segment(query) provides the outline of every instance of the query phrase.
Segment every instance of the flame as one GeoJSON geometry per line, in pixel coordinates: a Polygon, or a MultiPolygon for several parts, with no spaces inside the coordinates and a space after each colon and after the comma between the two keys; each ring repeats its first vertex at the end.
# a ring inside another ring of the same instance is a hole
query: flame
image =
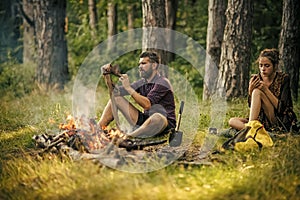
{"type": "Polygon", "coordinates": [[[72,130],[76,129],[76,126],[74,117],[73,117],[70,115],[68,115],[66,119],[67,121],[67,123],[65,124],[63,123],[59,124],[59,129],[64,130],[72,130]]]}
{"type": "Polygon", "coordinates": [[[109,138],[116,138],[114,137],[118,138],[122,138],[125,139],[126,138],[126,134],[121,131],[117,129],[111,129],[106,131],[108,131],[108,134],[107,134],[109,138]]]}
{"type": "MultiPolygon", "coordinates": [[[[75,118],[71,115],[67,115],[66,119],[66,123],[60,123],[59,125],[59,129],[62,130],[72,131],[73,132],[77,130],[75,129],[80,129],[87,130],[90,134],[97,132],[97,130],[99,130],[98,124],[94,122],[96,121],[89,121],[87,118],[83,117],[79,119],[77,118],[75,118]]],[[[111,138],[109,139],[116,138],[121,138],[125,139],[127,137],[125,133],[115,128],[110,128],[110,130],[108,126],[104,126],[100,128],[106,133],[106,137],[111,138]]]]}

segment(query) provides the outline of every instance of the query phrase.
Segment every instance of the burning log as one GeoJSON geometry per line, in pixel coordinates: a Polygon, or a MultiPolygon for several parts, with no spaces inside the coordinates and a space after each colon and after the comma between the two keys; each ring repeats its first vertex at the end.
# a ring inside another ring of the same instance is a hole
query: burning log
{"type": "MultiPolygon", "coordinates": [[[[53,148],[59,149],[60,145],[65,144],[70,147],[76,150],[83,152],[92,152],[98,150],[103,149],[110,145],[114,145],[120,140],[124,140],[126,137],[126,135],[120,131],[116,129],[107,130],[100,128],[94,119],[88,119],[84,116],[78,119],[73,117],[69,115],[66,123],[61,123],[59,126],[60,132],[55,135],[50,135],[45,133],[40,135],[33,136],[33,140],[35,140],[37,148],[43,148],[42,152],[49,151],[53,148]]],[[[110,151],[108,147],[105,151],[110,151]]]]}

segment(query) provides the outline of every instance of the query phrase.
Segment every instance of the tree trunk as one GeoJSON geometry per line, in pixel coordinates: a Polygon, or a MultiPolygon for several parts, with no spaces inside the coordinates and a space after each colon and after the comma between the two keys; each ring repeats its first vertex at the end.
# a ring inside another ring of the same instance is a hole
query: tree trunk
{"type": "Polygon", "coordinates": [[[297,101],[298,97],[299,80],[300,56],[300,4],[299,0],[284,0],[283,5],[282,24],[279,43],[279,50],[281,57],[280,65],[283,66],[284,70],[290,75],[290,83],[293,96],[297,101]]]}
{"type": "Polygon", "coordinates": [[[131,4],[127,6],[127,13],[128,11],[127,15],[128,25],[128,30],[133,29],[134,27],[134,6],[135,5],[131,4]]]}
{"type": "MultiPolygon", "coordinates": [[[[176,16],[178,5],[178,0],[166,0],[166,19],[167,19],[166,23],[166,27],[171,30],[175,30],[176,28],[176,21],[177,17],[176,16]]],[[[174,34],[170,33],[172,32],[167,32],[167,41],[168,49],[174,51],[174,34]]],[[[166,62],[168,63],[174,60],[176,55],[171,52],[168,52],[166,62]]]]}
{"type": "MultiPolygon", "coordinates": [[[[128,30],[132,30],[134,27],[134,5],[133,3],[127,6],[127,13],[128,11],[127,15],[128,25],[127,23],[128,27],[128,30]]],[[[134,32],[129,32],[128,37],[129,44],[132,44],[134,41],[134,32]]]]}
{"type": "Polygon", "coordinates": [[[224,96],[228,99],[236,97],[243,97],[247,95],[249,76],[249,71],[251,50],[252,28],[252,17],[253,9],[252,0],[232,0],[228,2],[226,14],[226,23],[222,45],[221,54],[219,74],[218,83],[218,90],[222,96],[224,96]]]}
{"type": "Polygon", "coordinates": [[[24,29],[23,34],[23,62],[24,64],[31,63],[35,63],[35,49],[36,45],[35,40],[34,26],[33,19],[33,12],[32,14],[33,6],[33,0],[23,0],[23,5],[21,8],[23,15],[23,25],[24,29]]]}
{"type": "Polygon", "coordinates": [[[112,41],[111,37],[117,34],[117,5],[111,2],[109,2],[108,5],[107,17],[108,23],[108,44],[107,42],[108,51],[114,51],[116,47],[113,46],[113,39],[112,41]]]}
{"type": "Polygon", "coordinates": [[[159,38],[158,35],[159,33],[155,27],[164,28],[166,27],[166,16],[165,1],[163,0],[142,0],[143,22],[143,27],[148,28],[147,31],[143,31],[143,50],[150,50],[154,51],[159,55],[161,64],[160,69],[160,73],[164,76],[168,77],[168,71],[166,66],[167,58],[166,34],[165,32],[159,35],[159,38]]]}
{"type": "Polygon", "coordinates": [[[64,85],[68,79],[67,47],[64,30],[65,21],[66,13],[66,0],[34,0],[34,8],[33,10],[34,14],[35,30],[37,42],[37,52],[38,56],[36,78],[39,88],[43,91],[55,90],[59,90],[63,89],[64,85]]]}
{"type": "Polygon", "coordinates": [[[91,34],[93,39],[97,39],[97,35],[98,27],[97,29],[98,20],[97,15],[96,0],[88,0],[89,16],[89,23],[91,30],[91,34]]]}
{"type": "Polygon", "coordinates": [[[208,15],[207,37],[206,42],[206,50],[207,54],[205,64],[205,74],[203,88],[203,100],[209,99],[216,89],[218,74],[221,52],[221,48],[226,20],[225,14],[226,8],[226,0],[209,0],[208,15]]]}

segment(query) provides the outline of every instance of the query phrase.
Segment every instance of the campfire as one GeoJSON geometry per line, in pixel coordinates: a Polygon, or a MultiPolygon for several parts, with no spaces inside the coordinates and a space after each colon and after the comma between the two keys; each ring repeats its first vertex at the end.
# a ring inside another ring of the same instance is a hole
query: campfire
{"type": "Polygon", "coordinates": [[[48,134],[46,133],[38,135],[33,136],[37,147],[42,149],[42,152],[49,151],[56,151],[62,149],[62,147],[70,147],[75,150],[82,152],[90,153],[94,153],[100,150],[105,149],[112,145],[118,148],[126,148],[127,151],[130,151],[134,149],[142,149],[143,147],[156,145],[168,142],[168,138],[164,137],[160,138],[150,138],[146,139],[140,138],[132,138],[128,139],[125,133],[117,128],[99,127],[95,119],[82,116],[79,118],[68,115],[66,118],[65,122],[58,125],[60,131],[55,134],[48,134]]]}
{"type": "Polygon", "coordinates": [[[83,116],[80,118],[79,119],[72,116],[73,115],[68,115],[66,119],[66,123],[60,123],[59,125],[59,129],[68,133],[70,136],[79,131],[87,131],[90,135],[94,134],[98,131],[103,131],[107,137],[107,138],[111,139],[115,137],[124,139],[126,138],[126,134],[116,128],[108,129],[108,127],[99,127],[94,119],[87,119],[87,118],[83,116]]]}
{"type": "Polygon", "coordinates": [[[58,125],[59,129],[58,133],[53,135],[47,134],[36,135],[32,138],[36,141],[36,146],[44,149],[44,151],[53,149],[57,150],[62,145],[66,144],[71,147],[82,152],[91,152],[105,148],[109,143],[115,143],[126,139],[126,134],[115,128],[109,129],[106,127],[99,127],[95,119],[89,119],[84,116],[78,118],[68,115],[65,123],[61,123],[58,125]]]}

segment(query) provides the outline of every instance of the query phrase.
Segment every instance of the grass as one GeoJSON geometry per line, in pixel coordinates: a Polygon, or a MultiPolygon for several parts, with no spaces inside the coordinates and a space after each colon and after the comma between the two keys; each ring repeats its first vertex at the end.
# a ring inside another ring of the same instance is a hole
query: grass
{"type": "MultiPolygon", "coordinates": [[[[245,199],[299,199],[300,193],[300,150],[300,137],[290,136],[275,140],[275,144],[272,148],[264,149],[260,152],[256,151],[244,153],[229,151],[211,156],[212,165],[187,165],[175,163],[157,171],[136,174],[123,172],[106,167],[94,162],[85,160],[73,161],[66,157],[50,153],[39,156],[29,153],[35,148],[31,137],[35,134],[57,131],[57,125],[65,120],[65,116],[70,113],[72,108],[70,95],[66,93],[44,95],[36,93],[17,99],[6,99],[2,96],[0,116],[0,199],[129,199],[245,199]]],[[[203,140],[203,135],[210,123],[210,110],[207,103],[200,102],[199,126],[195,132],[191,154],[199,151],[203,140]]],[[[246,99],[230,102],[225,117],[225,121],[234,116],[243,116],[247,115],[246,99]]],[[[194,123],[190,118],[193,108],[186,104],[183,117],[183,124],[194,123]]],[[[195,130],[182,126],[185,134],[195,130]]],[[[296,103],[295,108],[296,114],[300,113],[300,104],[296,103]]],[[[220,146],[225,139],[218,139],[216,147],[220,146]]],[[[99,115],[102,109],[100,105],[97,109],[99,115]]],[[[103,101],[98,103],[103,106],[103,101]]]]}

